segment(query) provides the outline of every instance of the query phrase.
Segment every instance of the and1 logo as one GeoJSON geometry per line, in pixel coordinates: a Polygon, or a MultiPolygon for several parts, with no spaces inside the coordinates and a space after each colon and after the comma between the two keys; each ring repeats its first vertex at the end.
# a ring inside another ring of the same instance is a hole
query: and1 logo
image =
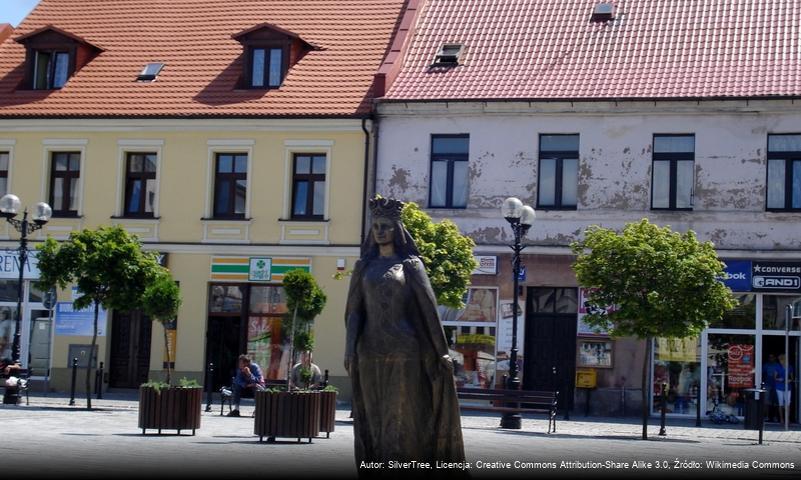
{"type": "Polygon", "coordinates": [[[753,287],[760,289],[797,289],[801,288],[801,277],[781,276],[753,276],[753,287]]]}
{"type": "Polygon", "coordinates": [[[264,257],[250,257],[249,280],[252,281],[271,281],[271,265],[272,259],[264,257]]]}

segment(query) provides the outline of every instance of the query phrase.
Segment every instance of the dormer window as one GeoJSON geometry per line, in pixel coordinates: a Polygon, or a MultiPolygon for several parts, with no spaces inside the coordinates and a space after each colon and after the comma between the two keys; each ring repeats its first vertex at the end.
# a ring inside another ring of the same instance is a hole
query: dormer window
{"type": "Polygon", "coordinates": [[[32,89],[41,90],[60,89],[67,81],[69,75],[70,59],[69,52],[65,51],[41,50],[34,51],[34,68],[32,89]]]}
{"type": "Polygon", "coordinates": [[[232,36],[244,46],[243,65],[243,74],[239,87],[255,89],[275,89],[280,88],[290,68],[299,61],[306,53],[317,48],[301,39],[298,35],[271,24],[263,23],[232,36]]]}
{"type": "Polygon", "coordinates": [[[22,88],[38,90],[50,90],[59,89],[65,86],[69,79],[73,75],[103,50],[91,44],[82,38],[49,25],[16,38],[16,42],[24,45],[26,49],[26,73],[22,88]]]}
{"type": "Polygon", "coordinates": [[[251,48],[251,81],[249,86],[253,88],[276,88],[280,87],[284,75],[283,60],[285,56],[283,48],[251,48]]]}

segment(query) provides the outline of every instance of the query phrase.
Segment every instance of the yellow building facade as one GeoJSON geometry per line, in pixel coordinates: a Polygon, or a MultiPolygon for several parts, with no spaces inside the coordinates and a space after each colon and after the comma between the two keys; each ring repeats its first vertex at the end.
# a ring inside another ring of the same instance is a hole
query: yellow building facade
{"type": "MultiPolygon", "coordinates": [[[[204,382],[209,361],[215,364],[215,386],[229,383],[236,355],[249,352],[272,378],[285,378],[289,358],[277,322],[285,309],[280,284],[282,273],[296,267],[311,271],[329,299],[315,325],[316,343],[314,362],[330,373],[332,383],[345,387],[343,314],[348,281],[334,279],[335,273],[350,270],[358,257],[361,238],[369,120],[351,119],[167,120],[150,119],[0,120],[0,157],[7,157],[6,193],[15,193],[29,207],[40,201],[51,203],[56,214],[43,229],[31,235],[32,247],[48,236],[65,240],[73,230],[118,224],[141,239],[146,249],[161,252],[176,281],[180,283],[183,300],[175,332],[175,378],[185,376],[204,382]],[[298,195],[298,189],[316,187],[315,194],[298,195]],[[232,209],[225,211],[225,197],[231,191],[232,209]],[[73,176],[61,181],[64,165],[73,176]],[[132,183],[140,180],[138,194],[132,194],[132,183]],[[308,213],[300,198],[309,198],[308,213]],[[147,168],[135,167],[144,158],[147,168]],[[228,191],[231,179],[237,183],[228,191]]],[[[163,328],[129,312],[109,312],[99,340],[98,359],[104,363],[105,387],[132,388],[148,378],[160,378],[165,361],[163,328]]],[[[36,363],[33,374],[58,390],[69,389],[70,358],[91,342],[91,333],[70,323],[79,321],[56,309],[54,321],[49,323],[32,279],[23,312],[22,357],[36,363]],[[45,356],[42,336],[50,328],[50,350],[45,356]]],[[[6,224],[0,230],[6,250],[17,247],[18,233],[6,224]]],[[[70,302],[72,292],[59,292],[59,302],[70,302]]]]}

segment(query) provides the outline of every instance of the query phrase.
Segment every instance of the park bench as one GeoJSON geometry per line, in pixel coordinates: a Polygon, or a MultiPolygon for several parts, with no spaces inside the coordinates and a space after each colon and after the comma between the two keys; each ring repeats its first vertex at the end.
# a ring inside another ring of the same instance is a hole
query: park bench
{"type": "Polygon", "coordinates": [[[558,391],[537,391],[475,388],[460,387],[456,388],[461,410],[507,413],[545,413],[549,421],[548,433],[556,432],[557,399],[558,391]],[[481,401],[483,404],[468,403],[464,401],[481,401]]]}
{"type": "MultiPolygon", "coordinates": [[[[227,402],[229,408],[229,412],[232,411],[233,385],[235,377],[232,377],[231,386],[222,386],[220,390],[221,402],[221,411],[220,415],[224,415],[224,407],[227,402]]],[[[287,380],[265,380],[264,387],[267,389],[279,387],[287,387],[287,380]]],[[[255,389],[247,389],[242,392],[242,398],[253,398],[254,396],[255,389]]]]}
{"type": "Polygon", "coordinates": [[[15,368],[7,375],[0,371],[0,383],[5,390],[4,392],[3,401],[4,404],[16,404],[23,393],[25,394],[26,400],[26,405],[29,405],[29,397],[30,377],[32,374],[32,370],[17,368],[15,368]],[[6,386],[6,380],[11,377],[17,377],[16,386],[6,386]]]}

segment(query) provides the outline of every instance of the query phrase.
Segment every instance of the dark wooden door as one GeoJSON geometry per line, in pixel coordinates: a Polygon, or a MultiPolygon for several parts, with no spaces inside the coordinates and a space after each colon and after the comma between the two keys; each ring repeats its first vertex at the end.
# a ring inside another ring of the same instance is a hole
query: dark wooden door
{"type": "Polygon", "coordinates": [[[151,336],[152,328],[150,319],[139,311],[114,312],[112,323],[109,374],[109,386],[113,388],[137,388],[143,383],[148,381],[150,366],[151,336]]]}
{"type": "Polygon", "coordinates": [[[576,364],[576,348],[577,316],[573,311],[575,289],[531,288],[527,300],[524,349],[523,388],[531,390],[555,390],[560,392],[558,400],[560,412],[573,407],[574,384],[576,364]]]}
{"type": "Polygon", "coordinates": [[[240,316],[209,316],[207,334],[206,357],[206,367],[210,363],[214,363],[213,389],[217,390],[222,386],[230,386],[232,377],[235,373],[238,356],[244,351],[242,326],[243,322],[240,316]]]}

